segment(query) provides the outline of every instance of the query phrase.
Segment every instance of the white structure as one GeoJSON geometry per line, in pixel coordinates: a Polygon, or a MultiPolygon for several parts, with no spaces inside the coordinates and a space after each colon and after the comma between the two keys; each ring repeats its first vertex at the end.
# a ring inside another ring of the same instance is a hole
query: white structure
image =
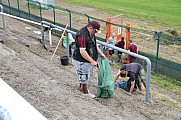
{"type": "MultiPolygon", "coordinates": [[[[31,0],[33,1],[37,2],[35,1],[42,3],[40,4],[45,4],[40,6],[46,8],[47,8],[46,4],[49,5],[55,6],[54,5],[54,0],[31,0]]],[[[38,5],[38,4],[37,3],[37,5],[38,5]]]]}
{"type": "Polygon", "coordinates": [[[34,0],[44,4],[53,5],[54,7],[54,0],[34,0]]]}
{"type": "Polygon", "coordinates": [[[48,120],[39,112],[29,103],[15,91],[6,83],[0,78],[0,119],[5,120],[48,120]]]}

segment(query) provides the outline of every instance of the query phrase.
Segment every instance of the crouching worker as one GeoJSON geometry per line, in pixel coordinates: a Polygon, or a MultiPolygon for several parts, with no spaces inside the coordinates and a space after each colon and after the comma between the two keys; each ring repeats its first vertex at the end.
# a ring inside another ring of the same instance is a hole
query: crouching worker
{"type": "Polygon", "coordinates": [[[138,63],[131,63],[129,64],[124,64],[120,69],[116,75],[114,82],[116,82],[119,77],[120,76],[126,78],[124,77],[129,77],[127,84],[127,88],[130,93],[131,93],[135,90],[133,89],[138,87],[141,92],[142,90],[142,88],[141,81],[146,89],[145,76],[145,72],[143,66],[138,63]]]}

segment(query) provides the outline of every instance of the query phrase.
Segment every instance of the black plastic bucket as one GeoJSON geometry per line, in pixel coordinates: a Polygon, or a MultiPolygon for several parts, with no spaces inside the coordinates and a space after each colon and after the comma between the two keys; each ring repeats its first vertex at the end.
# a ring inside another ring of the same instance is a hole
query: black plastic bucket
{"type": "Polygon", "coordinates": [[[62,56],[61,59],[61,64],[64,65],[68,65],[69,64],[69,60],[68,56],[62,56]]]}

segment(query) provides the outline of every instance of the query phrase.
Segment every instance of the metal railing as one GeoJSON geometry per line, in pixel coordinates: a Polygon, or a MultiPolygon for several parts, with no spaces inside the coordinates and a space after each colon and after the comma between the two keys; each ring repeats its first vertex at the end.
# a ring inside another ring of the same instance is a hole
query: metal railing
{"type": "MultiPolygon", "coordinates": [[[[113,49],[127,54],[143,60],[146,61],[147,65],[147,69],[146,82],[146,93],[145,98],[146,102],[150,102],[150,84],[151,68],[151,61],[147,57],[137,54],[128,51],[117,47],[106,43],[101,41],[97,40],[97,43],[101,45],[101,47],[104,46],[111,48],[113,48],[113,49]]],[[[55,28],[56,28],[62,31],[64,30],[64,28],[47,22],[46,21],[42,21],[41,24],[42,41],[43,44],[44,42],[43,43],[44,39],[44,30],[43,25],[46,24],[44,25],[51,27],[48,29],[55,28]]],[[[75,35],[76,33],[76,32],[69,30],[65,30],[65,32],[70,33],[75,35]]],[[[67,56],[69,56],[69,47],[68,47],[69,45],[67,45],[67,52],[67,56]]],[[[67,44],[68,44],[68,36],[67,38],[67,44]]]]}
{"type": "MultiPolygon", "coordinates": [[[[6,30],[4,19],[4,15],[2,14],[2,21],[3,29],[6,30]]],[[[3,7],[4,6],[0,5],[1,11],[3,13],[3,7]]]]}

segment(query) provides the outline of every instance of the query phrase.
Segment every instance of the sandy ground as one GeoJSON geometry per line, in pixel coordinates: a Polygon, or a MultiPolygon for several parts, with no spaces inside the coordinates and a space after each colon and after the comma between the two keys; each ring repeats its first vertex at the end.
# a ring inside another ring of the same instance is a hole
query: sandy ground
{"type": "MultiPolygon", "coordinates": [[[[145,103],[145,92],[142,93],[136,92],[131,96],[120,89],[115,89],[113,98],[107,99],[99,98],[93,99],[89,97],[83,95],[77,90],[75,86],[76,82],[76,76],[71,60],[69,66],[62,66],[59,59],[61,55],[65,55],[65,49],[59,47],[52,61],[50,59],[59,39],[59,38],[53,35],[53,46],[49,45],[47,41],[48,37],[46,34],[46,46],[48,50],[43,49],[38,39],[42,38],[37,34],[32,31],[37,31],[41,29],[39,29],[19,21],[10,18],[6,18],[7,21],[8,19],[6,32],[0,29],[0,77],[6,82],[22,96],[39,111],[49,120],[64,120],[62,119],[71,120],[118,120],[181,120],[181,98],[176,95],[158,87],[151,85],[151,103],[145,103]]],[[[92,80],[89,86],[90,93],[96,94],[97,90],[97,69],[94,69],[92,80]]],[[[118,70],[112,67],[113,73],[114,73],[118,70]]]]}

